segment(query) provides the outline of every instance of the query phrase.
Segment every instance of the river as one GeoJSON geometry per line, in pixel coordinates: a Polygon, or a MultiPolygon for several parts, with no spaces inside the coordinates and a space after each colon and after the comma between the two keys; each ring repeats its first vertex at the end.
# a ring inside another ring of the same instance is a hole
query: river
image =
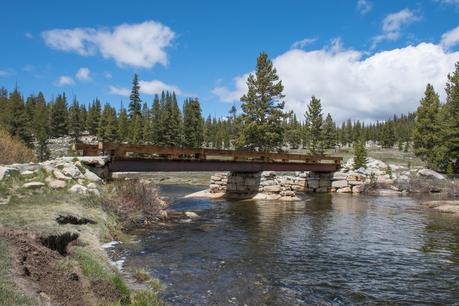
{"type": "Polygon", "coordinates": [[[131,270],[142,267],[166,286],[162,297],[171,305],[276,305],[421,304],[459,305],[459,218],[430,210],[420,205],[416,199],[409,197],[376,197],[339,194],[309,194],[296,203],[283,203],[268,201],[223,201],[179,198],[184,194],[192,192],[197,188],[183,186],[163,186],[161,191],[173,200],[172,209],[197,212],[203,219],[176,224],[162,224],[132,232],[138,243],[117,245],[111,252],[112,256],[125,258],[124,269],[131,270]]]}

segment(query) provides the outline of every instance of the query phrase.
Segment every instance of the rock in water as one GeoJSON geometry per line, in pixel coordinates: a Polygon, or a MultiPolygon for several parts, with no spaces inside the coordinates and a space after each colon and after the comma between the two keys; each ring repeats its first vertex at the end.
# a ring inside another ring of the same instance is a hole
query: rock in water
{"type": "Polygon", "coordinates": [[[186,211],[185,214],[186,217],[194,219],[192,218],[199,218],[199,215],[194,212],[192,212],[186,211]]]}

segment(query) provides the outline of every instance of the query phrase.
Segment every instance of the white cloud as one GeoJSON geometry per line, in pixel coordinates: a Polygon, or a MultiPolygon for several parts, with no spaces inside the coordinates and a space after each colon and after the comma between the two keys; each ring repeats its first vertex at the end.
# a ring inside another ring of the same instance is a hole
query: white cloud
{"type": "Polygon", "coordinates": [[[294,49],[301,49],[305,47],[305,46],[313,43],[318,40],[316,39],[318,38],[306,38],[304,39],[299,41],[295,41],[292,45],[291,48],[294,49]]]}
{"type": "Polygon", "coordinates": [[[130,90],[128,88],[116,86],[109,86],[109,90],[110,94],[122,96],[129,96],[130,92],[130,90]]]}
{"type": "Polygon", "coordinates": [[[75,76],[78,80],[83,81],[87,81],[91,80],[91,73],[89,68],[83,67],[78,70],[75,76]]]}
{"type": "Polygon", "coordinates": [[[401,36],[401,30],[403,26],[411,23],[420,20],[420,17],[414,14],[414,12],[408,9],[404,9],[396,13],[389,14],[384,18],[382,28],[383,33],[374,37],[373,38],[373,44],[372,48],[376,47],[376,45],[382,41],[387,40],[398,40],[401,36]]]}
{"type": "Polygon", "coordinates": [[[440,44],[444,49],[448,49],[458,44],[459,42],[459,26],[457,26],[457,27],[447,32],[442,35],[440,44]]]}
{"type": "MultiPolygon", "coordinates": [[[[379,52],[365,58],[363,52],[352,50],[342,50],[334,52],[328,48],[312,51],[305,51],[296,49],[285,52],[273,60],[275,66],[284,86],[286,108],[295,112],[300,118],[304,118],[304,112],[312,94],[321,99],[325,113],[330,112],[336,120],[340,121],[351,118],[371,121],[385,119],[396,113],[404,113],[415,110],[428,82],[432,83],[441,96],[444,97],[444,88],[447,74],[454,69],[454,63],[459,60],[459,52],[447,53],[438,45],[427,43],[422,43],[417,45],[388,51],[379,52]]],[[[213,93],[220,97],[221,101],[232,102],[237,101],[247,90],[245,82],[247,75],[236,78],[233,89],[219,86],[213,89],[213,93]]]]}
{"type": "Polygon", "coordinates": [[[55,83],[55,85],[60,86],[69,86],[74,84],[75,83],[73,79],[69,76],[60,76],[58,80],[55,83]]]}
{"type": "Polygon", "coordinates": [[[150,68],[157,64],[167,65],[168,59],[165,49],[170,46],[175,34],[170,28],[154,21],[147,21],[137,24],[122,24],[111,29],[103,28],[85,28],[63,29],[55,29],[43,32],[42,36],[48,46],[54,49],[71,52],[72,51],[84,56],[90,56],[100,52],[104,58],[113,59],[120,66],[129,66],[146,68],[150,68]]]}
{"type": "Polygon", "coordinates": [[[459,0],[438,0],[436,1],[442,4],[450,4],[457,5],[459,4],[459,0]]]}
{"type": "Polygon", "coordinates": [[[109,72],[104,72],[104,77],[107,79],[112,79],[112,74],[109,72]]]}
{"type": "Polygon", "coordinates": [[[158,80],[146,81],[141,80],[139,81],[140,91],[141,93],[153,95],[154,94],[159,94],[163,91],[175,92],[177,94],[182,94],[181,90],[177,87],[173,85],[169,85],[164,83],[163,82],[158,80]]]}
{"type": "Polygon", "coordinates": [[[8,70],[4,70],[0,69],[0,77],[5,77],[11,74],[10,73],[8,70]]]}
{"type": "Polygon", "coordinates": [[[357,3],[357,9],[360,13],[360,14],[364,15],[371,11],[373,7],[372,3],[370,1],[366,0],[358,0],[357,3]]]}
{"type": "Polygon", "coordinates": [[[32,33],[28,32],[27,31],[24,35],[25,37],[29,39],[33,39],[34,37],[32,33]]]}

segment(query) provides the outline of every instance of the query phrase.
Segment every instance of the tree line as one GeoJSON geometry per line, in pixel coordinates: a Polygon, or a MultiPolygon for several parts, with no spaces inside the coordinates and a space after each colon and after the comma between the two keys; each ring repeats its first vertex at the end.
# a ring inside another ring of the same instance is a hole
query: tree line
{"type": "Polygon", "coordinates": [[[31,95],[25,99],[17,87],[10,93],[4,88],[0,88],[0,125],[6,128],[10,134],[21,140],[30,147],[35,147],[38,157],[42,160],[48,157],[47,144],[49,138],[70,135],[76,142],[84,132],[97,136],[100,141],[171,146],[203,147],[263,151],[278,151],[305,148],[312,154],[323,154],[326,150],[355,146],[364,150],[369,141],[387,148],[397,147],[406,151],[413,149],[415,154],[427,162],[430,167],[444,171],[449,167],[458,170],[458,145],[459,63],[454,72],[448,76],[446,91],[447,98],[445,103],[440,103],[438,95],[429,84],[417,112],[391,118],[381,122],[366,123],[349,119],[337,125],[330,114],[324,115],[320,99],[313,95],[305,109],[304,118],[298,119],[295,114],[284,110],[283,84],[266,53],[261,53],[257,60],[255,73],[249,75],[247,82],[248,90],[241,98],[241,113],[233,105],[225,118],[208,117],[204,120],[200,103],[197,98],[186,98],[180,109],[175,92],[166,91],[154,96],[151,105],[141,99],[138,75],[134,75],[127,109],[121,104],[118,110],[109,103],[102,104],[97,98],[87,105],[73,97],[70,101],[64,92],[50,101],[46,101],[43,94],[31,95]]]}

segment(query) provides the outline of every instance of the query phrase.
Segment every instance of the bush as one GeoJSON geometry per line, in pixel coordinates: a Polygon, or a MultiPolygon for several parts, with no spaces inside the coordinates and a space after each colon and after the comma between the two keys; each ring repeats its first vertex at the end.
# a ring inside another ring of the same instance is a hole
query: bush
{"type": "Polygon", "coordinates": [[[127,180],[115,181],[113,191],[101,198],[102,206],[106,209],[113,212],[120,217],[122,221],[129,223],[136,223],[153,221],[161,217],[161,213],[166,206],[164,201],[160,199],[158,187],[153,183],[135,179],[131,180],[127,180]]]}
{"type": "Polygon", "coordinates": [[[12,137],[5,129],[0,127],[0,164],[25,163],[30,162],[35,160],[34,152],[29,148],[21,141],[12,137]]]}

